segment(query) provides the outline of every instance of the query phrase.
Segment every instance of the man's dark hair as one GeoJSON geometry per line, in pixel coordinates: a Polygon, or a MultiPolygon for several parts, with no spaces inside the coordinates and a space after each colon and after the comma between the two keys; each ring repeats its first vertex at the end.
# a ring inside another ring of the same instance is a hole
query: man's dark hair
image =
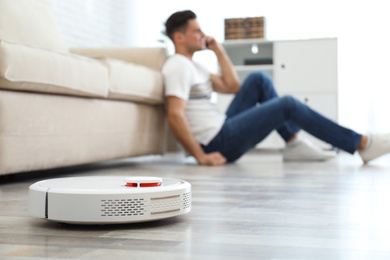
{"type": "Polygon", "coordinates": [[[197,18],[196,14],[193,12],[189,10],[184,10],[186,11],[180,11],[173,14],[169,17],[165,24],[167,37],[168,36],[173,42],[173,34],[178,31],[183,32],[187,29],[188,24],[188,20],[197,18]]]}

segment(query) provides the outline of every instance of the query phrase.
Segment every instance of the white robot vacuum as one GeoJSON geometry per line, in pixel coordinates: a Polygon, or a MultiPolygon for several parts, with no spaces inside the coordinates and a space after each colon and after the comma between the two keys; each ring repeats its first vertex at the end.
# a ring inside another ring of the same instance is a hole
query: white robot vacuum
{"type": "Polygon", "coordinates": [[[191,210],[191,184],[185,181],[176,179],[153,177],[97,176],[99,177],[80,177],[52,179],[36,182],[29,187],[29,214],[33,217],[39,218],[62,223],[77,224],[107,224],[141,222],[151,221],[163,219],[180,215],[187,213],[191,210]]]}

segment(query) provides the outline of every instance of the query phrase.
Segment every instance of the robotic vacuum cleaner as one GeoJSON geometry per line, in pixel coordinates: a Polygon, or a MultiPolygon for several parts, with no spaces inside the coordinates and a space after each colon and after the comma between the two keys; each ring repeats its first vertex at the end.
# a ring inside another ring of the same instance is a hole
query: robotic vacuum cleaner
{"type": "Polygon", "coordinates": [[[52,179],[36,182],[29,187],[29,214],[33,217],[39,218],[62,223],[77,224],[108,224],[142,222],[158,220],[176,216],[188,213],[191,209],[191,184],[183,180],[154,177],[99,176],[95,177],[80,177],[52,179]]]}

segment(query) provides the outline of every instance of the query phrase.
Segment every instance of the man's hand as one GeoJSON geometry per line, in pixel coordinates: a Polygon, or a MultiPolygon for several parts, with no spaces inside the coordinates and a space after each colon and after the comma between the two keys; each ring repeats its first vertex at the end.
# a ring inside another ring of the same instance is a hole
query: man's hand
{"type": "Polygon", "coordinates": [[[210,36],[206,36],[206,43],[207,49],[211,50],[215,52],[220,51],[221,47],[219,43],[215,40],[215,38],[210,36]]]}
{"type": "Polygon", "coordinates": [[[196,158],[198,162],[199,166],[200,165],[219,166],[224,164],[228,161],[227,160],[221,153],[217,152],[212,152],[214,153],[210,153],[202,155],[200,158],[196,158]]]}

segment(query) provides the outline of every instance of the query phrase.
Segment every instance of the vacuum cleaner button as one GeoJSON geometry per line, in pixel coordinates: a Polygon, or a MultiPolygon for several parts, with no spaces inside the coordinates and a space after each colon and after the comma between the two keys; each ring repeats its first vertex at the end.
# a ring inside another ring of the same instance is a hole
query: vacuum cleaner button
{"type": "Polygon", "coordinates": [[[162,178],[156,177],[145,177],[139,176],[141,177],[136,176],[134,177],[128,177],[123,180],[126,182],[126,187],[157,187],[161,186],[162,182],[162,178]]]}

